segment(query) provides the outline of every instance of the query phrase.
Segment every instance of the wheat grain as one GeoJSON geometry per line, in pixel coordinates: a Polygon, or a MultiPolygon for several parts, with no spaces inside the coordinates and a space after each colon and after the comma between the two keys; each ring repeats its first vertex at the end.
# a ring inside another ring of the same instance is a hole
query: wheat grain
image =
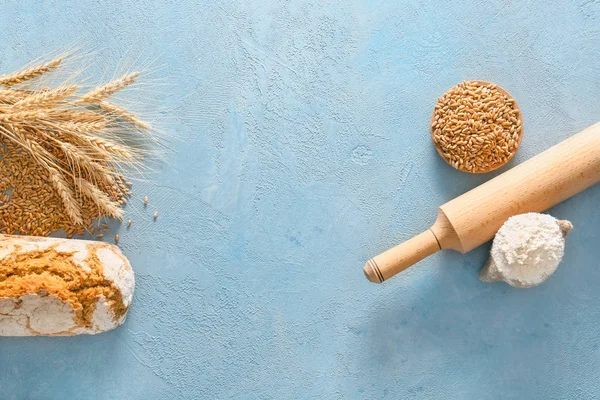
{"type": "Polygon", "coordinates": [[[38,143],[27,136],[21,129],[14,127],[10,131],[0,125],[0,133],[27,151],[38,164],[47,169],[53,165],[56,165],[54,156],[50,153],[38,143]]]}
{"type": "Polygon", "coordinates": [[[460,170],[475,173],[488,172],[505,164],[514,154],[518,148],[522,132],[522,124],[519,111],[514,100],[505,91],[490,83],[475,81],[466,81],[455,86],[438,99],[431,122],[432,137],[438,151],[449,164],[460,170]]]}

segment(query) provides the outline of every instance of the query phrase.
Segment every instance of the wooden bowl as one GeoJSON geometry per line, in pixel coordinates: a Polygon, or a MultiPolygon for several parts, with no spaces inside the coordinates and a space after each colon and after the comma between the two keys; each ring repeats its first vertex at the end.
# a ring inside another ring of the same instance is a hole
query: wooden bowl
{"type": "MultiPolygon", "coordinates": [[[[443,160],[456,169],[465,172],[476,174],[487,173],[502,167],[512,159],[520,147],[523,135],[523,118],[518,104],[512,95],[506,90],[498,85],[494,84],[498,91],[514,101],[513,107],[518,113],[517,118],[521,120],[521,126],[518,131],[518,137],[516,142],[516,146],[514,151],[503,164],[498,164],[491,168],[485,170],[471,171],[466,170],[456,167],[447,160],[442,151],[435,142],[433,124],[435,116],[435,108],[434,108],[430,122],[431,137],[437,152],[443,160]]],[[[467,81],[468,82],[477,85],[489,85],[494,83],[486,81],[477,80],[467,81]]]]}

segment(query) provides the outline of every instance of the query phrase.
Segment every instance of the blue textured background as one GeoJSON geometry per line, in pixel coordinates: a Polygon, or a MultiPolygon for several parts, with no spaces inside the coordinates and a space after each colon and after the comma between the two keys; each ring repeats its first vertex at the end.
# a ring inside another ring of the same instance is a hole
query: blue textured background
{"type": "Polygon", "coordinates": [[[565,260],[555,275],[540,287],[520,291],[503,284],[485,285],[476,279],[490,245],[465,254],[441,252],[381,286],[370,284],[361,273],[365,259],[423,230],[434,221],[437,206],[491,177],[458,173],[438,158],[429,139],[428,122],[436,97],[462,79],[485,79],[501,84],[515,96],[524,113],[525,137],[513,166],[600,119],[600,2],[593,0],[553,1],[444,1],[274,0],[234,3],[211,1],[42,1],[34,4],[13,0],[0,4],[0,72],[8,72],[37,57],[75,43],[99,50],[90,72],[112,72],[119,64],[137,65],[127,54],[149,59],[160,56],[147,89],[164,92],[149,107],[179,139],[149,182],[135,183],[136,197],[128,209],[134,222],[131,230],[120,229],[121,243],[138,276],[134,303],[124,327],[95,337],[53,338],[0,338],[0,399],[294,399],[298,398],[417,399],[587,399],[600,397],[600,214],[600,187],[592,188],[552,210],[553,215],[573,221],[575,228],[568,240],[565,260]],[[144,194],[151,198],[148,210],[140,206],[144,194]],[[161,215],[154,224],[151,216],[155,207],[161,215]]]}

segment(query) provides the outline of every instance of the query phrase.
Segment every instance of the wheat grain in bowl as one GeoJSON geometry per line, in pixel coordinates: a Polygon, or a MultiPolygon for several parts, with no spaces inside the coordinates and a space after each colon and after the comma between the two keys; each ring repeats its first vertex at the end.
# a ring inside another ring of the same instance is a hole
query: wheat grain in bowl
{"type": "Polygon", "coordinates": [[[523,133],[522,117],[518,104],[506,90],[495,84],[484,81],[465,81],[453,87],[440,97],[434,109],[431,121],[431,133],[437,152],[448,164],[461,171],[472,173],[483,173],[492,171],[504,165],[514,156],[520,145],[523,133]]]}

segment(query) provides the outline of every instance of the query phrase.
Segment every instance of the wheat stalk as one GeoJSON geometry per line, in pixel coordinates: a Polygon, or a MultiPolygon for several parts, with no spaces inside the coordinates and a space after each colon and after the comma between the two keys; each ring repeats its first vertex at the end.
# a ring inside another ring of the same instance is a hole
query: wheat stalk
{"type": "Polygon", "coordinates": [[[63,59],[61,58],[57,58],[49,62],[41,65],[30,67],[14,73],[0,76],[0,86],[5,86],[10,87],[30,80],[38,77],[57,68],[61,63],[63,59]]]}

